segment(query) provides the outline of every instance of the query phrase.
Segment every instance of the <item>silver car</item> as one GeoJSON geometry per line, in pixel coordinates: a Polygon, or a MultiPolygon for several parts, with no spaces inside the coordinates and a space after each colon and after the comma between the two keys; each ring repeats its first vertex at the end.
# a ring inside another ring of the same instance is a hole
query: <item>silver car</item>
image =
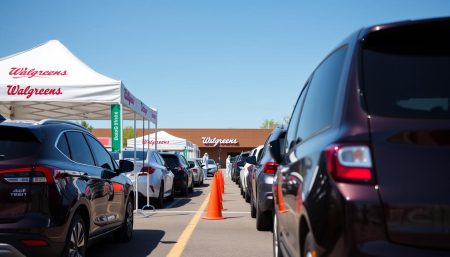
{"type": "Polygon", "coordinates": [[[191,170],[193,171],[194,179],[194,185],[199,186],[199,185],[203,185],[204,181],[204,173],[203,171],[201,159],[197,158],[198,159],[188,159],[188,164],[189,162],[190,168],[192,166],[191,170]]]}
{"type": "MultiPolygon", "coordinates": [[[[149,196],[153,204],[158,208],[162,208],[165,199],[171,201],[174,197],[173,181],[174,175],[171,171],[166,168],[165,163],[163,159],[158,152],[153,149],[145,149],[145,152],[141,149],[136,151],[136,160],[133,171],[125,174],[135,185],[135,176],[138,175],[138,185],[139,199],[141,203],[146,203],[147,196],[149,196]],[[147,178],[148,180],[148,191],[147,188],[147,178]]],[[[134,160],[134,149],[125,149],[123,152],[123,158],[129,160],[134,160]]]]}

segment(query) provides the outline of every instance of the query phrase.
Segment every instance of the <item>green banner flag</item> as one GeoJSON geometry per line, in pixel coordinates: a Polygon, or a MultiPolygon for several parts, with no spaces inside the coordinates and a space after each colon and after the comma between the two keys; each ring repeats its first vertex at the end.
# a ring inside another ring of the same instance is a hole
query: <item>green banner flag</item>
{"type": "Polygon", "coordinates": [[[112,152],[120,152],[121,150],[121,133],[120,105],[118,104],[114,104],[112,105],[111,106],[111,140],[112,152]]]}

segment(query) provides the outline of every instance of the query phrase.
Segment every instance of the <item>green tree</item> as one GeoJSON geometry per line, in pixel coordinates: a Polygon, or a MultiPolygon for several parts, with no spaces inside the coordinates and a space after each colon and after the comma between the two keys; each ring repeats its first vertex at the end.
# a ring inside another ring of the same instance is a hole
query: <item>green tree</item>
{"type": "Polygon", "coordinates": [[[133,138],[134,138],[134,131],[133,127],[129,126],[123,128],[123,147],[126,147],[127,145],[127,140],[133,138]]]}
{"type": "Polygon", "coordinates": [[[278,126],[279,124],[279,123],[272,119],[268,119],[264,120],[264,121],[260,127],[261,128],[263,128],[272,129],[278,126]]]}
{"type": "Polygon", "coordinates": [[[82,126],[91,132],[92,132],[93,128],[87,121],[83,120],[82,120],[78,122],[76,122],[76,123],[82,126]]]}

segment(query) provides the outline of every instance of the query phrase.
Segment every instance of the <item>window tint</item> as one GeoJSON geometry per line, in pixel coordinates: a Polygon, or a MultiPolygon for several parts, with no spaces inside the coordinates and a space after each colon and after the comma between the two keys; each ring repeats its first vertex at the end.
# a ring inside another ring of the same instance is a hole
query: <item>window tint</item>
{"type": "Polygon", "coordinates": [[[82,133],[78,132],[66,132],[66,134],[71,154],[71,159],[76,162],[80,163],[94,166],[95,165],[94,160],[89,147],[82,133]]]}
{"type": "Polygon", "coordinates": [[[157,158],[160,160],[160,164],[164,166],[165,164],[165,162],[161,155],[158,153],[156,153],[157,158]]]}
{"type": "MultiPolygon", "coordinates": [[[[139,161],[146,160],[147,156],[147,155],[144,151],[140,150],[142,151],[137,150],[136,153],[136,160],[139,161]]],[[[125,150],[127,151],[123,151],[123,158],[126,159],[134,159],[134,150],[125,150]]]]}
{"type": "Polygon", "coordinates": [[[286,148],[286,152],[292,147],[296,138],[297,128],[303,103],[305,98],[308,86],[308,82],[303,88],[296,104],[290,120],[286,134],[286,142],[285,146],[286,148]]]}
{"type": "Polygon", "coordinates": [[[57,148],[69,158],[71,158],[69,147],[67,141],[65,134],[64,132],[60,137],[57,144],[57,148]]]}
{"type": "Polygon", "coordinates": [[[167,167],[171,168],[179,166],[180,164],[178,159],[177,156],[173,155],[167,155],[165,154],[161,156],[163,157],[163,158],[167,167]]]}
{"type": "Polygon", "coordinates": [[[41,144],[30,130],[21,128],[14,127],[0,126],[0,161],[4,161],[19,158],[21,158],[34,155],[39,153],[41,144]]]}
{"type": "Polygon", "coordinates": [[[113,171],[114,167],[112,163],[112,160],[109,154],[99,142],[90,136],[86,134],[87,141],[88,141],[95,158],[97,166],[113,171]]]}
{"type": "Polygon", "coordinates": [[[341,75],[347,49],[345,48],[341,48],[332,54],[316,69],[311,80],[301,115],[297,134],[300,139],[306,139],[314,133],[331,125],[335,110],[336,98],[339,82],[341,75]]]}
{"type": "Polygon", "coordinates": [[[151,153],[151,162],[158,164],[160,164],[158,159],[155,153],[151,153]]]}
{"type": "Polygon", "coordinates": [[[415,53],[405,54],[385,53],[374,51],[366,50],[363,55],[364,75],[364,88],[368,110],[371,115],[378,116],[406,118],[417,118],[450,119],[450,55],[442,56],[438,55],[414,54],[415,53]]]}

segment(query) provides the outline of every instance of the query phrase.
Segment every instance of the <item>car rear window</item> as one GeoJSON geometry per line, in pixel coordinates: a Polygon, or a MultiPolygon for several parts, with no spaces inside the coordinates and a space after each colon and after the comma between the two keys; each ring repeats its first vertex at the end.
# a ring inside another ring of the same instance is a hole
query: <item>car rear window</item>
{"type": "MultiPolygon", "coordinates": [[[[142,151],[136,151],[136,159],[142,161],[147,159],[147,155],[146,152],[142,151]]],[[[134,159],[134,151],[123,151],[123,158],[126,159],[134,159]]]]}
{"type": "Polygon", "coordinates": [[[450,36],[450,21],[445,22],[424,24],[383,30],[369,34],[363,45],[363,88],[369,114],[376,116],[421,119],[450,119],[450,36]]]}
{"type": "Polygon", "coordinates": [[[28,157],[39,153],[41,146],[40,142],[30,130],[25,128],[11,127],[2,126],[0,129],[0,161],[3,161],[21,158],[28,157]]]}
{"type": "Polygon", "coordinates": [[[180,165],[179,161],[177,157],[178,156],[172,155],[161,155],[164,160],[167,167],[175,167],[180,165]]]}

